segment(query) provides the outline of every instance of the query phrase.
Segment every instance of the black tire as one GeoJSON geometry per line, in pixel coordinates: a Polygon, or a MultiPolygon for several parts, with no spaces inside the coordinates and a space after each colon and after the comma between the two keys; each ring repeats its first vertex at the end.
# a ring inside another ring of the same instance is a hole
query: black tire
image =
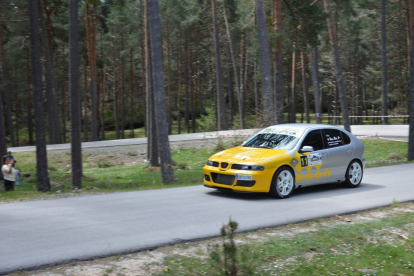
{"type": "Polygon", "coordinates": [[[295,189],[295,176],[291,168],[285,166],[280,168],[279,168],[274,175],[269,192],[271,196],[277,198],[281,199],[290,197],[293,192],[295,189]]]}
{"type": "Polygon", "coordinates": [[[358,160],[353,160],[349,165],[346,172],[344,185],[345,187],[354,188],[358,188],[361,183],[363,176],[363,168],[361,164],[358,160]]]}

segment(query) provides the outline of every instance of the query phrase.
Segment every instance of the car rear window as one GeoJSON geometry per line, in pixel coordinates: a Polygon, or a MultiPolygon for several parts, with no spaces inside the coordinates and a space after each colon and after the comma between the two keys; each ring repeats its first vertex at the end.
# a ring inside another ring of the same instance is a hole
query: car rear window
{"type": "Polygon", "coordinates": [[[334,129],[323,129],[323,135],[325,143],[329,149],[330,148],[331,148],[344,145],[345,143],[344,139],[340,130],[334,129]]]}
{"type": "Polygon", "coordinates": [[[349,136],[345,133],[341,131],[342,136],[344,140],[344,144],[350,144],[351,140],[349,136]]]}

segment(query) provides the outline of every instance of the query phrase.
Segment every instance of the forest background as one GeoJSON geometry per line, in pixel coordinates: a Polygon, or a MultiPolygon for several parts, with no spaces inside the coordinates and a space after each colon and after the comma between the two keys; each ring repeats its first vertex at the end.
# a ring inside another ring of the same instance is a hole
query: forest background
{"type": "MultiPolygon", "coordinates": [[[[347,130],[350,124],[375,123],[407,123],[409,118],[393,119],[367,116],[408,115],[410,107],[410,31],[410,0],[355,0],[351,1],[319,0],[164,0],[156,1],[134,0],[86,0],[77,2],[79,22],[79,42],[80,98],[79,105],[82,109],[82,141],[131,138],[145,135],[149,137],[148,158],[152,165],[158,165],[156,109],[167,109],[168,134],[259,127],[277,123],[296,122],[324,122],[332,124],[343,124],[347,130]],[[162,43],[165,101],[161,108],[155,98],[151,50],[148,2],[155,2],[159,5],[160,31],[162,43]]],[[[16,1],[0,0],[0,54],[1,58],[0,97],[0,109],[4,122],[2,127],[9,147],[35,144],[34,122],[39,113],[34,112],[32,59],[31,44],[30,4],[37,1],[38,24],[41,52],[41,90],[45,97],[41,104],[46,119],[44,131],[49,144],[70,143],[71,124],[69,83],[69,2],[60,0],[16,1]]]]}

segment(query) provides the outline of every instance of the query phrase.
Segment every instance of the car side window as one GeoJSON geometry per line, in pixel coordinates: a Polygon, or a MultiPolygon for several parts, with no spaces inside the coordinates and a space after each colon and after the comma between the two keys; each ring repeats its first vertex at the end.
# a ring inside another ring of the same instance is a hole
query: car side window
{"type": "Polygon", "coordinates": [[[351,140],[349,136],[345,133],[341,131],[342,136],[344,141],[344,144],[350,144],[351,140]]]}
{"type": "Polygon", "coordinates": [[[321,131],[319,130],[313,130],[309,132],[303,142],[302,143],[300,150],[301,149],[305,146],[312,146],[316,152],[316,150],[324,149],[324,144],[322,138],[321,131]]]}
{"type": "Polygon", "coordinates": [[[341,146],[345,144],[345,142],[340,130],[332,129],[325,129],[321,131],[323,131],[323,134],[324,140],[328,148],[331,148],[341,146]]]}

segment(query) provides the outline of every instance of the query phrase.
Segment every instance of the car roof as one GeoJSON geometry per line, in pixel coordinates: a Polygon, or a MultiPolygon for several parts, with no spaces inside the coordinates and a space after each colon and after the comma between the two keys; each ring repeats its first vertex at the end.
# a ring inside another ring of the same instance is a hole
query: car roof
{"type": "Polygon", "coordinates": [[[345,130],[340,126],[338,126],[319,124],[315,124],[297,123],[289,123],[287,124],[281,124],[270,126],[269,127],[283,128],[294,129],[302,130],[304,131],[308,129],[312,129],[316,128],[321,129],[333,128],[343,130],[341,131],[345,130]]]}

